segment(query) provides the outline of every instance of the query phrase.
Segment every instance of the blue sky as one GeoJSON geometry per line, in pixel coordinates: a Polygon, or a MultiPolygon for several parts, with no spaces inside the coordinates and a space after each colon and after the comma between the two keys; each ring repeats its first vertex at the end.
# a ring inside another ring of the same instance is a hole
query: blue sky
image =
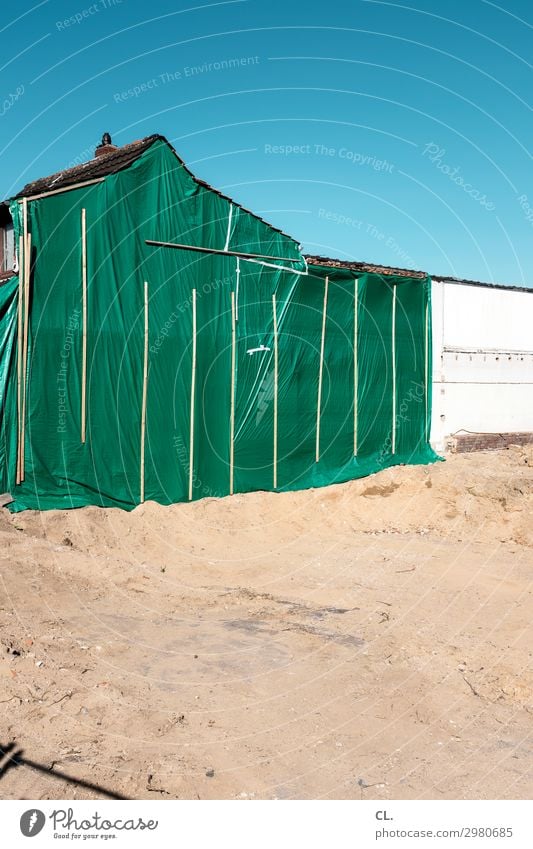
{"type": "Polygon", "coordinates": [[[195,173],[298,239],[307,252],[423,269],[430,273],[533,286],[533,121],[531,47],[533,39],[533,7],[525,0],[447,0],[316,2],[237,0],[216,3],[126,0],[49,0],[21,3],[4,4],[0,30],[0,196],[10,196],[27,181],[87,159],[105,130],[118,145],[157,132],[166,136],[195,173]]]}

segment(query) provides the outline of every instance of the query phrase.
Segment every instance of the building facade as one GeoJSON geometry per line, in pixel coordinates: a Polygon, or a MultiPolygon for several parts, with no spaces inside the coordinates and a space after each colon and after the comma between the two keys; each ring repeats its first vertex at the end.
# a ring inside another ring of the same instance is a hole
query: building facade
{"type": "Polygon", "coordinates": [[[465,445],[473,444],[478,447],[494,447],[517,440],[517,434],[533,439],[533,289],[489,285],[446,278],[432,277],[433,391],[431,442],[437,451],[442,452],[453,446],[457,437],[461,440],[466,434],[477,434],[481,437],[474,441],[463,441],[465,445]],[[503,442],[482,437],[503,434],[503,442]]]}

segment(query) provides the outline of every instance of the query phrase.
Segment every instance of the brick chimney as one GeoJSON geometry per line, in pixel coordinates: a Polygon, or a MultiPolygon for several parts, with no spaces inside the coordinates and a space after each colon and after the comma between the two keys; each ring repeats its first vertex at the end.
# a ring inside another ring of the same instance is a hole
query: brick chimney
{"type": "Polygon", "coordinates": [[[101,143],[96,147],[95,152],[95,157],[99,157],[112,152],[118,149],[116,145],[113,144],[110,134],[106,132],[103,134],[101,143]]]}

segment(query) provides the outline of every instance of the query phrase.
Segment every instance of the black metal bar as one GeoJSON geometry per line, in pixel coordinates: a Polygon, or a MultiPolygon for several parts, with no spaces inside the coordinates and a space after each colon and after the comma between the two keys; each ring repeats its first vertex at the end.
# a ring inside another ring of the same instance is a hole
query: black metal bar
{"type": "Polygon", "coordinates": [[[145,240],[146,244],[154,246],[172,248],[212,254],[232,256],[248,259],[260,259],[281,261],[294,263],[303,261],[299,258],[291,258],[276,256],[247,253],[236,251],[225,250],[201,247],[176,243],[164,242],[149,240],[145,240]]]}

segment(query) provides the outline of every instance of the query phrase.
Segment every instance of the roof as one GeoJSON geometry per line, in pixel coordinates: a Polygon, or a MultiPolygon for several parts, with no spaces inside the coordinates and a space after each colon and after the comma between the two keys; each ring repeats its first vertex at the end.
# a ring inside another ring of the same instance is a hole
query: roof
{"type": "Polygon", "coordinates": [[[431,275],[431,279],[438,282],[449,283],[461,285],[474,286],[486,288],[524,292],[533,293],[533,287],[515,285],[513,284],[491,283],[460,278],[449,276],[431,275]]]}
{"type": "MultiPolygon", "coordinates": [[[[277,232],[295,241],[290,235],[272,225],[260,216],[238,203],[192,173],[167,139],[158,133],[132,142],[77,166],[57,172],[47,177],[40,178],[25,185],[15,198],[30,197],[112,175],[130,166],[157,141],[161,141],[168,146],[185,169],[198,185],[205,187],[267,225],[277,232]]],[[[341,269],[355,272],[425,279],[428,275],[424,271],[392,267],[357,261],[348,261],[316,255],[306,255],[308,265],[341,269]]],[[[518,291],[533,292],[531,287],[507,284],[489,283],[447,276],[430,275],[432,280],[442,282],[518,291]]]]}
{"type": "Polygon", "coordinates": [[[99,156],[79,165],[36,180],[27,184],[23,188],[14,198],[19,199],[24,197],[29,198],[47,192],[69,187],[79,183],[101,178],[114,174],[130,166],[147,150],[157,141],[161,141],[167,145],[176,157],[180,164],[197,184],[211,191],[241,209],[277,232],[293,241],[297,241],[293,237],[266,221],[262,217],[238,203],[192,173],[170,142],[163,136],[159,134],[149,136],[122,146],[111,152],[99,156]]]}
{"type": "MultiPolygon", "coordinates": [[[[319,266],[347,270],[359,273],[375,273],[375,274],[425,279],[428,275],[423,271],[398,268],[354,261],[348,261],[313,255],[305,255],[308,265],[319,266]]],[[[490,283],[455,277],[429,274],[432,281],[462,285],[475,286],[487,288],[533,293],[533,287],[521,286],[510,284],[490,283]]]]}
{"type": "Polygon", "coordinates": [[[347,261],[315,255],[306,255],[305,258],[309,266],[310,265],[349,270],[359,273],[373,273],[381,275],[399,276],[424,279],[427,279],[427,273],[423,271],[405,269],[354,261],[347,261]]]}
{"type": "Polygon", "coordinates": [[[68,187],[75,184],[111,175],[128,167],[140,157],[154,142],[162,137],[156,134],[120,147],[115,150],[68,169],[57,172],[49,176],[40,178],[27,184],[15,197],[20,198],[25,197],[29,198],[35,195],[68,187]]]}

